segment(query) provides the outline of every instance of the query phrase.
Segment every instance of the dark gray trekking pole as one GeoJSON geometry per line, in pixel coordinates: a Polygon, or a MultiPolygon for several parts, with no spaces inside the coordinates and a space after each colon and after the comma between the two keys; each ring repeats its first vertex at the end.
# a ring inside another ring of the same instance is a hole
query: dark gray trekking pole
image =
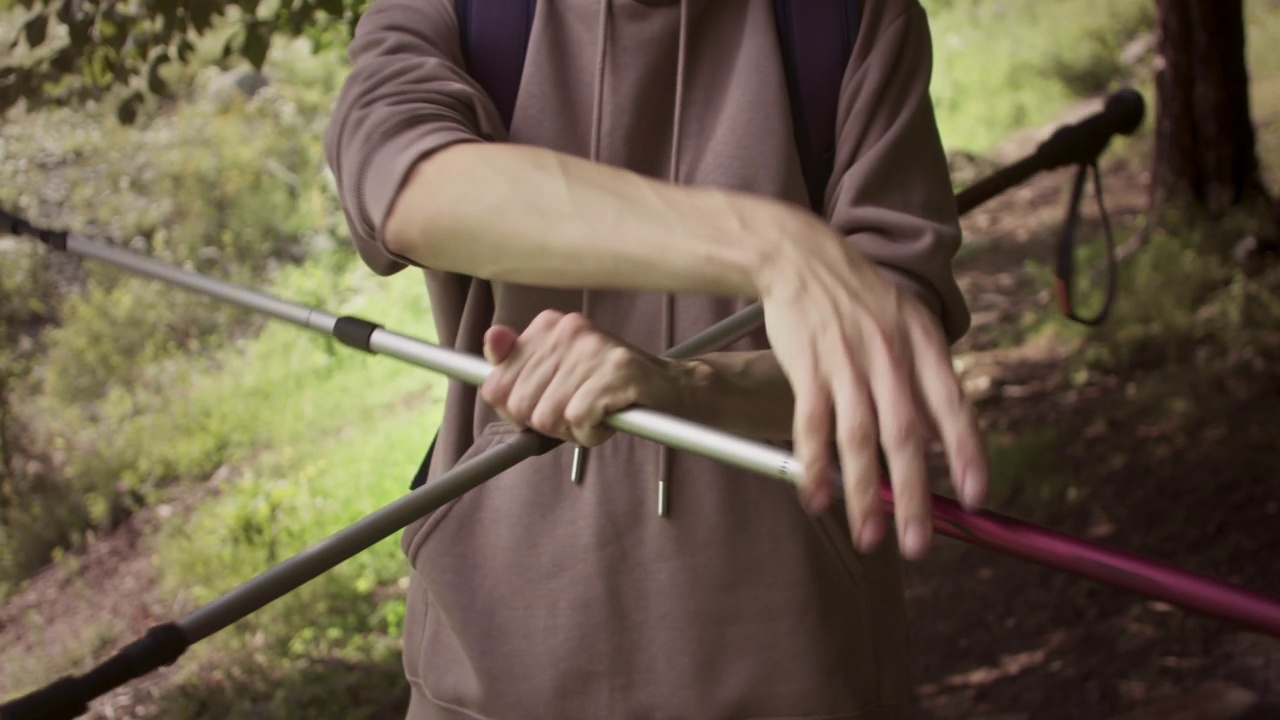
{"type": "MultiPolygon", "coordinates": [[[[1069,166],[1080,166],[1080,174],[1077,179],[1055,269],[1055,289],[1064,315],[1092,325],[1106,316],[1104,312],[1096,319],[1080,319],[1070,308],[1069,280],[1070,256],[1084,171],[1092,167],[1098,187],[1098,203],[1102,210],[1100,177],[1097,168],[1097,160],[1116,135],[1131,135],[1139,129],[1145,117],[1145,100],[1137,90],[1126,88],[1109,95],[1101,110],[1075,123],[1058,128],[1031,153],[1019,160],[979,180],[956,195],[958,215],[963,216],[995,197],[1041,173],[1069,166]]],[[[740,323],[763,324],[763,307],[758,303],[741,311],[740,323]]],[[[1110,236],[1110,226],[1103,209],[1103,218],[1110,236]]],[[[1109,254],[1113,279],[1115,259],[1109,254]]],[[[1114,288],[1108,292],[1108,306],[1114,288]]]]}
{"type": "MultiPolygon", "coordinates": [[[[75,717],[86,712],[91,700],[177,660],[189,646],[245,617],[526,458],[549,451],[561,442],[526,432],[443,475],[318,544],[268,570],[179,621],[159,625],[87,673],[62,679],[0,707],[0,720],[46,720],[75,717]]],[[[933,494],[930,499],[935,526],[941,534],[1213,616],[1280,638],[1280,601],[1236,585],[991,512],[966,512],[956,501],[933,494]]],[[[474,385],[482,384],[492,368],[485,360],[388,331],[364,319],[336,316],[207,277],[77,235],[39,228],[0,210],[0,233],[29,236],[54,249],[94,258],[330,335],[355,349],[389,355],[474,385]]],[[[788,451],[643,408],[633,408],[610,415],[604,423],[612,428],[725,463],[768,478],[796,483],[802,468],[788,451]]],[[[740,314],[704,332],[706,346],[723,345],[755,327],[740,314]]],[[[882,479],[880,495],[888,507],[894,504],[890,485],[882,479]]],[[[684,344],[671,352],[693,353],[698,342],[684,344]]]]}
{"type": "MultiPolygon", "coordinates": [[[[563,442],[526,430],[480,456],[459,465],[428,483],[237,587],[179,621],[158,625],[87,674],[63,678],[33,693],[0,706],[1,720],[72,718],[85,713],[91,700],[177,660],[189,647],[262,608],[524,460],[547,452],[563,442]]],[[[373,323],[353,317],[338,317],[183,270],[149,258],[71,234],[37,228],[0,209],[0,232],[33,237],[52,249],[98,259],[145,276],[152,277],[330,335],[352,348],[390,355],[476,385],[482,383],[490,368],[485,361],[383,330],[373,323]]],[[[666,357],[683,358],[726,347],[757,328],[757,323],[742,313],[723,320],[667,352],[666,357]]],[[[701,427],[656,414],[632,414],[614,418],[615,427],[676,443],[680,436],[701,427]]]]}

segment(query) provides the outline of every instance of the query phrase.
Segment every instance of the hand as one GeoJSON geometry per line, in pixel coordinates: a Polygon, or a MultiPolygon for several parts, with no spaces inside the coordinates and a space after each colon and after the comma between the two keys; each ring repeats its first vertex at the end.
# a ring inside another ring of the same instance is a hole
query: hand
{"type": "Polygon", "coordinates": [[[935,433],[943,443],[957,493],[966,508],[980,505],[987,488],[987,462],[977,425],[952,366],[947,341],[937,320],[919,301],[902,292],[832,230],[815,218],[780,244],[776,256],[762,266],[759,284],[771,346],[795,396],[793,439],[796,457],[802,468],[800,496],[812,513],[822,512],[831,502],[834,478],[829,453],[833,438],[840,462],[849,518],[856,546],[866,552],[882,540],[887,525],[878,495],[880,471],[877,449],[883,448],[894,495],[895,517],[902,553],[910,559],[925,555],[933,535],[925,454],[927,439],[935,433]]]}
{"type": "Polygon", "coordinates": [[[675,366],[666,360],[643,353],[598,330],[579,313],[566,314],[550,310],[540,313],[521,334],[501,324],[490,328],[484,338],[484,356],[495,366],[480,389],[481,396],[505,421],[521,429],[531,428],[545,435],[591,447],[605,442],[616,432],[603,424],[604,417],[633,405],[665,407],[676,390],[675,366]]]}

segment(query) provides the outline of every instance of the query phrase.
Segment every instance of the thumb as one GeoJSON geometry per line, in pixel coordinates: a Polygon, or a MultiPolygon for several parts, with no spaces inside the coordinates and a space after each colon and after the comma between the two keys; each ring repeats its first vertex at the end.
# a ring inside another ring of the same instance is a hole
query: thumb
{"type": "Polygon", "coordinates": [[[512,329],[506,326],[494,325],[487,330],[484,337],[484,355],[487,361],[495,365],[504,361],[510,354],[518,338],[518,334],[512,329]]]}

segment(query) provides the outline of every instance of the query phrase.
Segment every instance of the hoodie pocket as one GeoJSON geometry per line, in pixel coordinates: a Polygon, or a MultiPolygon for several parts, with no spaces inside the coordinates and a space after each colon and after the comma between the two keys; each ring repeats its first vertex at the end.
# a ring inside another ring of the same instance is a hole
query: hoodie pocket
{"type": "MultiPolygon", "coordinates": [[[[422,545],[450,512],[468,493],[464,493],[417,520],[406,528],[401,539],[401,548],[412,566],[422,545]]],[[[475,458],[516,434],[518,430],[505,422],[496,421],[485,426],[477,436],[470,447],[455,463],[455,467],[475,458]]],[[[435,481],[431,479],[427,484],[435,481]]]]}

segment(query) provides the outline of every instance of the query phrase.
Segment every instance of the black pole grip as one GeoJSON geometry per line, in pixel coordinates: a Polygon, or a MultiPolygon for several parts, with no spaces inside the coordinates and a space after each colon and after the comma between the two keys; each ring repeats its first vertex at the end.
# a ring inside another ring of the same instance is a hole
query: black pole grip
{"type": "Polygon", "coordinates": [[[1069,165],[1085,164],[1095,161],[1115,135],[1132,135],[1141,125],[1145,115],[1145,102],[1141,94],[1131,89],[1124,89],[1109,96],[1102,111],[1075,124],[1062,127],[1041,144],[1035,153],[1041,170],[1050,170],[1069,165]]]}
{"type": "Polygon", "coordinates": [[[112,690],[174,662],[186,651],[190,643],[183,629],[175,623],[167,623],[152,628],[142,637],[126,646],[110,658],[84,675],[64,677],[43,688],[0,706],[0,720],[70,720],[86,713],[90,702],[112,690]]]}
{"type": "Polygon", "coordinates": [[[957,194],[957,208],[962,215],[1038,173],[1070,165],[1093,163],[1114,136],[1132,134],[1140,127],[1145,115],[1145,102],[1141,94],[1131,89],[1123,89],[1109,96],[1101,111],[1077,123],[1059,128],[1030,155],[980,180],[957,194]]]}
{"type": "Polygon", "coordinates": [[[22,218],[0,209],[0,233],[8,234],[16,236],[25,236],[39,241],[57,251],[66,251],[68,233],[36,227],[22,218]]]}

